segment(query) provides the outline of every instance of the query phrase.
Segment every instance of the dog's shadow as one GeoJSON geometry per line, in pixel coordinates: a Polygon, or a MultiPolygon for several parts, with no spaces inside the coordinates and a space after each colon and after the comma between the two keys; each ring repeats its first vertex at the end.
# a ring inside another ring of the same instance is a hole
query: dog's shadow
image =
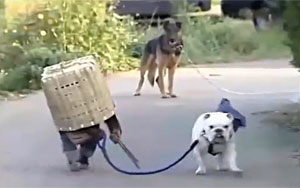
{"type": "Polygon", "coordinates": [[[245,172],[233,172],[228,170],[220,171],[217,170],[212,168],[208,168],[206,174],[202,175],[195,175],[195,171],[196,169],[189,167],[182,169],[180,167],[176,167],[179,169],[177,170],[171,170],[167,172],[166,173],[166,174],[180,176],[186,177],[190,177],[191,175],[195,178],[212,179],[221,179],[225,180],[226,179],[231,180],[237,179],[235,180],[243,179],[245,176],[245,172]],[[182,170],[179,170],[180,169],[182,170]]]}
{"type": "MultiPolygon", "coordinates": [[[[207,176],[215,178],[216,177],[221,178],[219,177],[234,178],[243,178],[244,176],[244,172],[239,172],[225,171],[211,170],[207,170],[207,174],[205,176],[204,174],[203,177],[207,176]]],[[[201,176],[202,176],[202,175],[198,175],[201,176]]]]}

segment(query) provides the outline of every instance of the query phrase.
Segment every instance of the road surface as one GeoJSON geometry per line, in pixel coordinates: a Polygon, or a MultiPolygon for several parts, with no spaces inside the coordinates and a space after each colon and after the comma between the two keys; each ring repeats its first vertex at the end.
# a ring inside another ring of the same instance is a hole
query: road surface
{"type": "MultiPolygon", "coordinates": [[[[73,173],[68,171],[64,156],[61,151],[60,142],[44,98],[43,94],[39,92],[19,101],[7,102],[0,102],[0,187],[7,187],[159,187],[281,187],[300,187],[300,166],[297,166],[297,162],[289,157],[291,151],[300,145],[300,137],[298,133],[273,125],[264,122],[264,116],[251,115],[254,112],[275,110],[291,103],[290,99],[294,97],[296,93],[289,93],[298,90],[300,74],[283,61],[266,61],[250,63],[210,66],[201,66],[199,70],[215,84],[231,90],[242,92],[283,92],[278,94],[244,95],[236,95],[219,91],[202,78],[196,70],[187,68],[181,69],[176,73],[175,89],[180,98],[164,100],[160,98],[157,88],[151,88],[147,82],[141,97],[132,97],[132,95],[138,81],[138,72],[123,73],[112,76],[108,79],[109,85],[117,106],[117,112],[123,127],[123,140],[139,159],[143,170],[149,170],[164,166],[174,160],[186,150],[190,143],[192,126],[198,116],[205,112],[215,110],[222,97],[226,97],[230,99],[235,107],[247,116],[247,128],[239,130],[237,137],[238,163],[244,171],[243,177],[238,177],[229,172],[216,172],[211,162],[206,176],[195,176],[196,164],[192,156],[188,156],[183,162],[167,172],[147,177],[122,175],[114,171],[104,160],[99,150],[91,160],[91,166],[90,170],[73,173]]],[[[119,167],[130,170],[136,169],[118,147],[109,142],[108,148],[112,159],[119,167]]]]}

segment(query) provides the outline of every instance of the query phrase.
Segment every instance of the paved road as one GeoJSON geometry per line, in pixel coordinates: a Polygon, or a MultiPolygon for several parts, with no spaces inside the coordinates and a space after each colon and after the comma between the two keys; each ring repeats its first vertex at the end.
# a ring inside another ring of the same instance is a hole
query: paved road
{"type": "MultiPolygon", "coordinates": [[[[237,138],[238,159],[240,166],[244,171],[244,177],[237,177],[228,172],[217,172],[211,167],[206,176],[195,176],[194,172],[196,168],[195,162],[191,156],[170,171],[156,175],[144,177],[122,175],[112,170],[103,159],[99,150],[92,159],[92,168],[87,171],[72,173],[67,170],[64,156],[61,152],[60,143],[44,98],[41,92],[19,101],[0,103],[0,187],[94,187],[98,186],[113,187],[154,187],[158,186],[171,187],[284,187],[300,187],[300,168],[295,161],[289,158],[290,151],[300,145],[300,138],[297,133],[272,125],[263,123],[264,116],[255,116],[250,114],[254,112],[277,109],[290,103],[294,93],[282,93],[266,95],[234,95],[220,92],[210,85],[198,75],[195,69],[180,69],[176,76],[176,91],[180,97],[176,99],[163,100],[159,98],[157,88],[146,86],[141,97],[131,97],[138,80],[136,72],[115,75],[109,79],[109,84],[118,108],[118,112],[124,131],[124,140],[141,161],[143,169],[154,169],[162,166],[176,159],[190,145],[191,129],[194,122],[199,114],[215,109],[222,96],[232,100],[234,106],[247,116],[248,127],[238,132],[237,138]]],[[[229,89],[245,92],[296,91],[299,85],[300,74],[283,62],[267,62],[247,64],[232,64],[230,69],[227,65],[210,66],[200,69],[204,75],[209,76],[213,82],[229,89]]],[[[117,165],[125,169],[135,169],[118,147],[109,144],[110,155],[117,165]]]]}

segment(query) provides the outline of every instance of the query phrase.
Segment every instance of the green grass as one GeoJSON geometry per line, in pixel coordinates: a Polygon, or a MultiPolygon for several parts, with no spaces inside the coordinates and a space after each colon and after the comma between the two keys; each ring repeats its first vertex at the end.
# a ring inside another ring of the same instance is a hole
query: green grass
{"type": "Polygon", "coordinates": [[[278,58],[289,57],[291,56],[291,53],[289,47],[285,45],[287,38],[286,34],[279,28],[274,28],[274,29],[267,31],[260,32],[254,36],[255,40],[257,40],[259,45],[257,49],[251,54],[250,58],[259,59],[266,58],[270,58],[274,59],[278,58]]]}

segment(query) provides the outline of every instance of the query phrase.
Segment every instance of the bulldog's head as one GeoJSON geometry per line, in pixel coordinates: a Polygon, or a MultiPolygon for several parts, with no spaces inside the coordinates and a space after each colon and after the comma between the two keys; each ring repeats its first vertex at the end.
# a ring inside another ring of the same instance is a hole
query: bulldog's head
{"type": "Polygon", "coordinates": [[[233,122],[234,118],[232,114],[219,112],[210,112],[212,113],[207,113],[202,115],[204,126],[205,135],[209,141],[209,142],[219,144],[228,142],[231,138],[234,133],[233,128],[233,122]]]}

